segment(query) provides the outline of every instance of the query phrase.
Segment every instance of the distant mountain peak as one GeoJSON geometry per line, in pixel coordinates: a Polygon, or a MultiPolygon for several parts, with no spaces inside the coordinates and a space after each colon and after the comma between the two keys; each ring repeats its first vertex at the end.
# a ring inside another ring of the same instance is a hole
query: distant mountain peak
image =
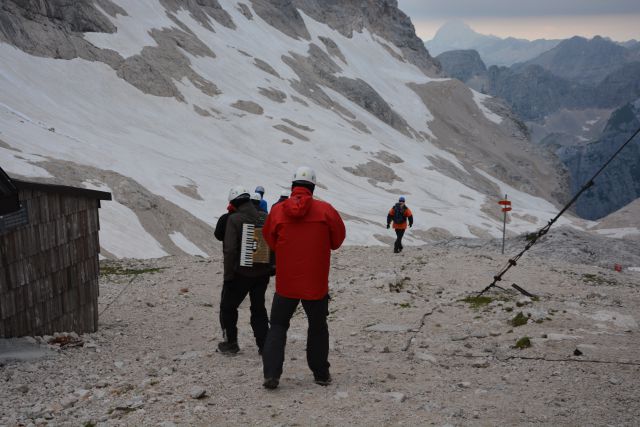
{"type": "Polygon", "coordinates": [[[543,39],[531,41],[512,37],[502,38],[492,35],[484,35],[473,30],[469,24],[460,20],[446,22],[436,33],[433,39],[424,43],[431,55],[436,56],[447,51],[472,49],[477,51],[487,66],[495,65],[508,66],[518,62],[525,62],[556,46],[561,40],[547,40],[543,39]]]}
{"type": "Polygon", "coordinates": [[[436,36],[454,32],[459,35],[462,32],[473,33],[471,34],[477,35],[478,33],[471,28],[467,23],[462,20],[451,20],[453,21],[448,21],[439,28],[436,34],[436,36]]]}

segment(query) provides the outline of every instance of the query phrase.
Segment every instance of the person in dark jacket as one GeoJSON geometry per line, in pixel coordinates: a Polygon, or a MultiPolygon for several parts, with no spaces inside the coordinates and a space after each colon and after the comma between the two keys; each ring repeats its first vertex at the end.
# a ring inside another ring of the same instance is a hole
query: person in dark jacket
{"type": "Polygon", "coordinates": [[[243,224],[252,224],[258,227],[262,226],[266,217],[265,213],[257,211],[251,202],[249,193],[243,186],[236,186],[229,192],[229,200],[236,212],[228,217],[226,230],[223,245],[224,280],[220,308],[220,319],[225,341],[219,343],[218,350],[226,355],[239,352],[237,323],[238,317],[238,308],[248,293],[251,303],[250,309],[251,313],[250,322],[258,349],[258,353],[262,353],[268,330],[268,319],[265,304],[265,294],[269,281],[271,267],[268,263],[264,264],[255,264],[251,267],[245,267],[240,265],[243,224]]]}
{"type": "Polygon", "coordinates": [[[329,334],[327,322],[329,297],[328,281],[331,250],[339,249],[345,238],[345,226],[339,214],[330,204],[313,198],[316,181],[315,172],[307,167],[300,167],[294,175],[291,196],[288,200],[273,206],[263,228],[263,236],[268,244],[276,253],[276,288],[271,310],[271,325],[263,351],[264,380],[263,387],[270,389],[277,389],[283,368],[287,331],[297,306],[301,302],[308,319],[307,350],[307,362],[317,384],[328,385],[331,381],[328,358],[329,346],[329,334]]]}
{"type": "Polygon", "coordinates": [[[392,222],[393,222],[393,227],[396,233],[397,238],[394,244],[394,253],[398,253],[403,250],[402,241],[403,236],[407,228],[407,221],[411,228],[413,224],[413,216],[411,210],[405,205],[405,197],[401,196],[396,204],[389,210],[387,217],[387,229],[389,229],[392,222]]]}
{"type": "MultiPolygon", "coordinates": [[[[220,216],[218,220],[214,231],[214,235],[217,240],[222,242],[224,247],[224,238],[225,236],[227,223],[229,216],[233,214],[236,210],[234,206],[230,202],[227,207],[227,212],[220,216]]],[[[219,319],[221,325],[223,324],[222,313],[221,311],[219,319]]],[[[221,302],[224,294],[224,281],[223,286],[221,293],[221,302]]],[[[224,327],[223,332],[224,334],[224,327]]]]}

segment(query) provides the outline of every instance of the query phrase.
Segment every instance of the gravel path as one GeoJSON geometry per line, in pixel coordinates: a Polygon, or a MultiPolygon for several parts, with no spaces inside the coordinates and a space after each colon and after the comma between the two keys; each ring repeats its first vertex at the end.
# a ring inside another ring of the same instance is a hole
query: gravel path
{"type": "MultiPolygon", "coordinates": [[[[389,247],[345,247],[334,254],[331,275],[330,331],[333,384],[325,388],[314,384],[305,360],[306,320],[301,310],[295,314],[289,334],[284,373],[278,390],[268,392],[261,387],[262,365],[250,332],[248,303],[243,303],[239,324],[241,353],[229,358],[214,351],[221,336],[217,319],[222,277],[221,259],[167,257],[159,260],[105,262],[102,266],[100,331],[92,335],[57,337],[68,344],[38,344],[53,350],[40,359],[19,362],[0,360],[0,425],[174,425],[242,424],[279,425],[503,425],[526,424],[561,425],[636,425],[640,416],[640,334],[638,323],[640,272],[627,269],[617,273],[605,262],[582,263],[570,254],[577,242],[570,240],[525,256],[507,275],[504,286],[516,283],[538,296],[532,300],[512,290],[489,293],[490,301],[461,301],[485,287],[506,260],[493,241],[477,245],[461,241],[406,248],[404,253],[395,256],[389,247]],[[519,349],[513,347],[520,338],[529,337],[531,347],[519,349]],[[521,311],[525,325],[513,326],[510,321],[521,311]],[[121,296],[108,306],[127,285],[121,296]]],[[[615,257],[619,241],[585,240],[593,252],[615,257]]],[[[640,250],[633,243],[620,251],[632,250],[630,262],[640,259],[640,250]]]]}

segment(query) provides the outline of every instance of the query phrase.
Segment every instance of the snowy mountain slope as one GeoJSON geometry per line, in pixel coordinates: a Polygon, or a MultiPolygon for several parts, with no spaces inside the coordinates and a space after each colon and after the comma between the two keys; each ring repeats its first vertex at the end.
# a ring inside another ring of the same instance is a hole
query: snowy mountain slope
{"type": "Polygon", "coordinates": [[[218,248],[212,240],[212,226],[225,207],[228,188],[235,184],[264,185],[268,202],[289,186],[291,173],[300,163],[316,168],[320,184],[315,195],[334,204],[347,220],[348,244],[379,244],[390,237],[384,226],[385,213],[400,193],[405,195],[416,216],[416,226],[407,238],[413,244],[443,232],[460,236],[499,235],[501,224],[496,201],[506,189],[527,211],[515,210],[509,229],[513,232],[528,231],[544,223],[557,209],[546,198],[564,193],[561,175],[529,146],[517,124],[495,100],[479,96],[457,81],[438,78],[438,67],[421,45],[416,47],[414,29],[392,0],[332,2],[325,14],[318,1],[171,1],[83,0],[74,12],[55,8],[33,11],[8,1],[0,9],[5,16],[0,29],[0,165],[11,175],[112,190],[115,200],[101,211],[101,242],[106,256],[151,257],[169,253],[211,253],[218,248]],[[340,20],[340,8],[357,14],[359,3],[368,3],[380,15],[363,14],[340,20]]]}

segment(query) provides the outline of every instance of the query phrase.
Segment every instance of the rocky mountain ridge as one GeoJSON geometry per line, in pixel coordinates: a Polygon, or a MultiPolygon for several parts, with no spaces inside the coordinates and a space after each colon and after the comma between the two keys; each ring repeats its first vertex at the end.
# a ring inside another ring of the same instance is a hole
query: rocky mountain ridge
{"type": "Polygon", "coordinates": [[[538,65],[555,75],[580,84],[591,85],[596,85],[600,83],[615,71],[630,63],[638,63],[640,59],[640,49],[634,46],[626,47],[599,36],[589,39],[582,37],[576,36],[561,42],[553,48],[524,63],[514,65],[513,69],[516,71],[520,68],[530,65],[538,65]]]}
{"type": "Polygon", "coordinates": [[[437,56],[444,52],[458,50],[477,50],[485,63],[489,66],[508,66],[530,60],[556,46],[561,40],[549,40],[541,39],[532,41],[510,37],[506,38],[481,34],[475,31],[467,24],[461,21],[452,21],[444,24],[437,32],[433,39],[425,42],[425,45],[431,54],[437,56]]]}
{"type": "MultiPolygon", "coordinates": [[[[484,64],[476,52],[463,50],[446,52],[438,55],[445,73],[460,79],[477,90],[501,98],[528,124],[535,142],[552,148],[561,157],[571,176],[573,192],[577,191],[589,176],[598,169],[597,162],[603,162],[613,151],[607,147],[613,146],[633,130],[608,125],[606,120],[617,122],[640,95],[640,63],[637,59],[638,51],[633,46],[625,47],[598,36],[590,41],[578,36],[561,43],[549,51],[528,62],[507,67],[492,66],[483,71],[484,64]]],[[[618,172],[605,174],[602,180],[611,179],[602,185],[602,191],[591,192],[577,203],[577,212],[587,219],[598,219],[618,209],[638,197],[636,189],[639,178],[632,172],[636,166],[633,155],[616,164],[618,172]]],[[[627,120],[629,126],[633,128],[632,120],[627,120]]]]}
{"type": "Polygon", "coordinates": [[[475,89],[504,99],[525,121],[538,121],[561,109],[582,110],[590,108],[599,109],[612,109],[633,101],[640,95],[640,82],[637,78],[640,67],[640,49],[627,48],[600,37],[589,40],[579,37],[574,37],[531,60],[508,67],[486,66],[483,61],[468,50],[453,50],[438,55],[446,75],[458,78],[475,89]]]}

